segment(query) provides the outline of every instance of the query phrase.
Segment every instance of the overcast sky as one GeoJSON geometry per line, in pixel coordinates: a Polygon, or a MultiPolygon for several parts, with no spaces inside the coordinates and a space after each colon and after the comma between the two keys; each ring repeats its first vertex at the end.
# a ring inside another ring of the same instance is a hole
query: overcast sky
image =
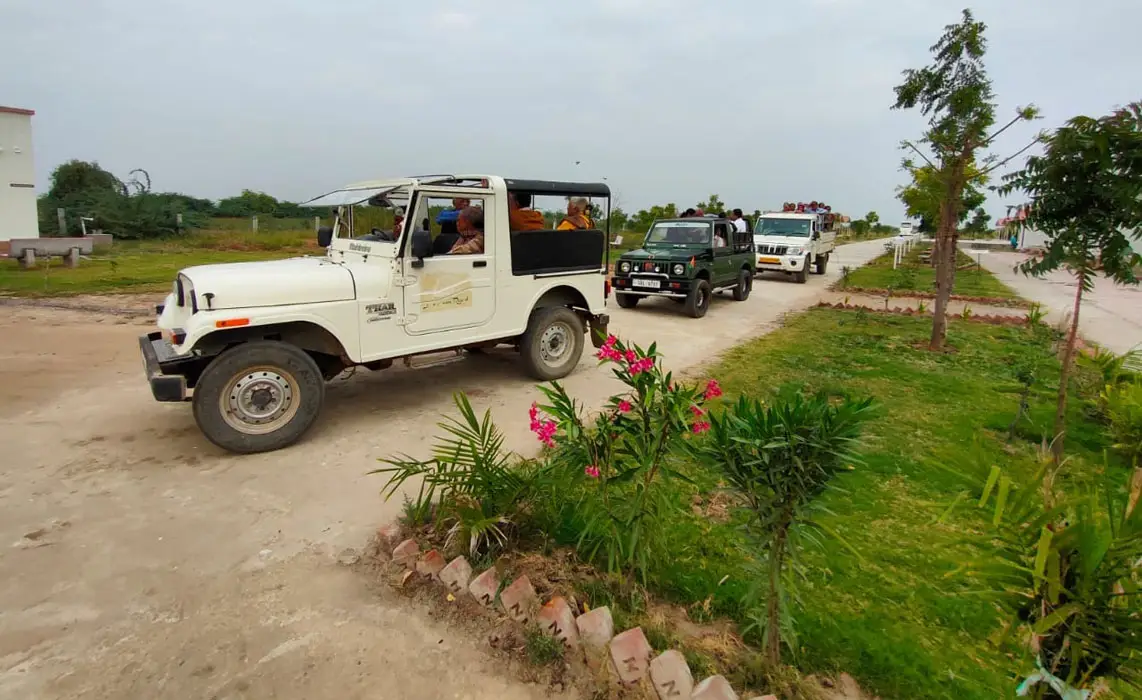
{"type": "MultiPolygon", "coordinates": [[[[72,158],[95,160],[121,177],[137,166],[149,170],[156,188],[218,199],[248,187],[291,200],[305,199],[349,182],[383,176],[460,171],[545,179],[607,180],[627,210],[669,201],[688,206],[716,191],[729,206],[769,209],[786,200],[822,199],[855,217],[875,208],[887,222],[903,218],[893,190],[907,178],[899,171],[899,140],[919,136],[925,123],[919,115],[888,111],[903,68],[924,66],[943,26],[958,19],[964,0],[576,0],[511,0],[395,2],[388,0],[0,0],[0,104],[33,109],[39,187],[57,164],[72,158]]],[[[989,26],[988,64],[1004,116],[1029,101],[1040,105],[1046,118],[1035,127],[1013,129],[996,150],[1015,151],[1039,128],[1051,127],[1080,112],[1095,115],[1142,96],[1141,2],[1137,0],[977,0],[972,8],[989,26]]],[[[993,219],[1003,214],[994,198],[988,210],[993,219]]]]}

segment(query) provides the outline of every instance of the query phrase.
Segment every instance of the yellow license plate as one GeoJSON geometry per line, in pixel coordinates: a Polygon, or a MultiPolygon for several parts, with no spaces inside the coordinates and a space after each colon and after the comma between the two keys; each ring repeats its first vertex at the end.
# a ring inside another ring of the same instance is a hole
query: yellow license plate
{"type": "Polygon", "coordinates": [[[781,261],[780,258],[774,257],[758,257],[758,263],[776,264],[780,264],[781,261]]]}

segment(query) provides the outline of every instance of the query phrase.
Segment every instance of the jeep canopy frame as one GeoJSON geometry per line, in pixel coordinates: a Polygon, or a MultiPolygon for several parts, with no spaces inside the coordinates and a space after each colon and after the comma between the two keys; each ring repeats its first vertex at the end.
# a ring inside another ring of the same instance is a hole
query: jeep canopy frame
{"type": "MultiPolygon", "coordinates": [[[[560,181],[530,180],[511,178],[503,178],[509,196],[516,193],[534,196],[551,196],[601,198],[605,199],[604,216],[605,222],[603,227],[595,229],[603,234],[603,253],[602,270],[605,274],[609,267],[609,258],[611,242],[610,220],[611,216],[611,192],[607,183],[591,183],[560,181]]],[[[533,233],[537,236],[537,243],[543,243],[538,237],[547,234],[554,234],[554,231],[540,231],[534,232],[518,231],[513,233],[513,266],[515,274],[557,274],[587,267],[574,265],[566,266],[555,264],[546,266],[541,263],[538,270],[520,270],[521,266],[516,260],[516,242],[521,243],[533,233]]]]}

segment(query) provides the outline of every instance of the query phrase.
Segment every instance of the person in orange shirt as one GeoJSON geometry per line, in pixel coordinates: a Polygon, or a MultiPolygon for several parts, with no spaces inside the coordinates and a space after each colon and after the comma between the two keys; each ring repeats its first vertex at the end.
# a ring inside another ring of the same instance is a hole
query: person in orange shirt
{"type": "Polygon", "coordinates": [[[585,230],[594,228],[594,224],[587,214],[589,203],[586,198],[570,198],[567,207],[567,214],[557,227],[557,230],[585,230]]]}
{"type": "Polygon", "coordinates": [[[508,200],[509,208],[509,222],[510,230],[518,231],[546,230],[546,224],[541,213],[529,208],[531,204],[531,194],[509,192],[508,200]]]}

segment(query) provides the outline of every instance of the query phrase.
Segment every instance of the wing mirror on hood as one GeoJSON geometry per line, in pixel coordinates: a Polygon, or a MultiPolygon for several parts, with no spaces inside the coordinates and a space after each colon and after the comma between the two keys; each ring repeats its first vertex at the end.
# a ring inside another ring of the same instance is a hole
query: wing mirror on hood
{"type": "Polygon", "coordinates": [[[332,227],[320,227],[317,231],[317,243],[319,247],[328,248],[331,244],[333,235],[333,231],[332,227]]]}
{"type": "Polygon", "coordinates": [[[410,254],[414,258],[413,267],[419,267],[423,266],[423,259],[433,255],[433,244],[431,233],[426,230],[414,230],[410,236],[410,254]]]}

